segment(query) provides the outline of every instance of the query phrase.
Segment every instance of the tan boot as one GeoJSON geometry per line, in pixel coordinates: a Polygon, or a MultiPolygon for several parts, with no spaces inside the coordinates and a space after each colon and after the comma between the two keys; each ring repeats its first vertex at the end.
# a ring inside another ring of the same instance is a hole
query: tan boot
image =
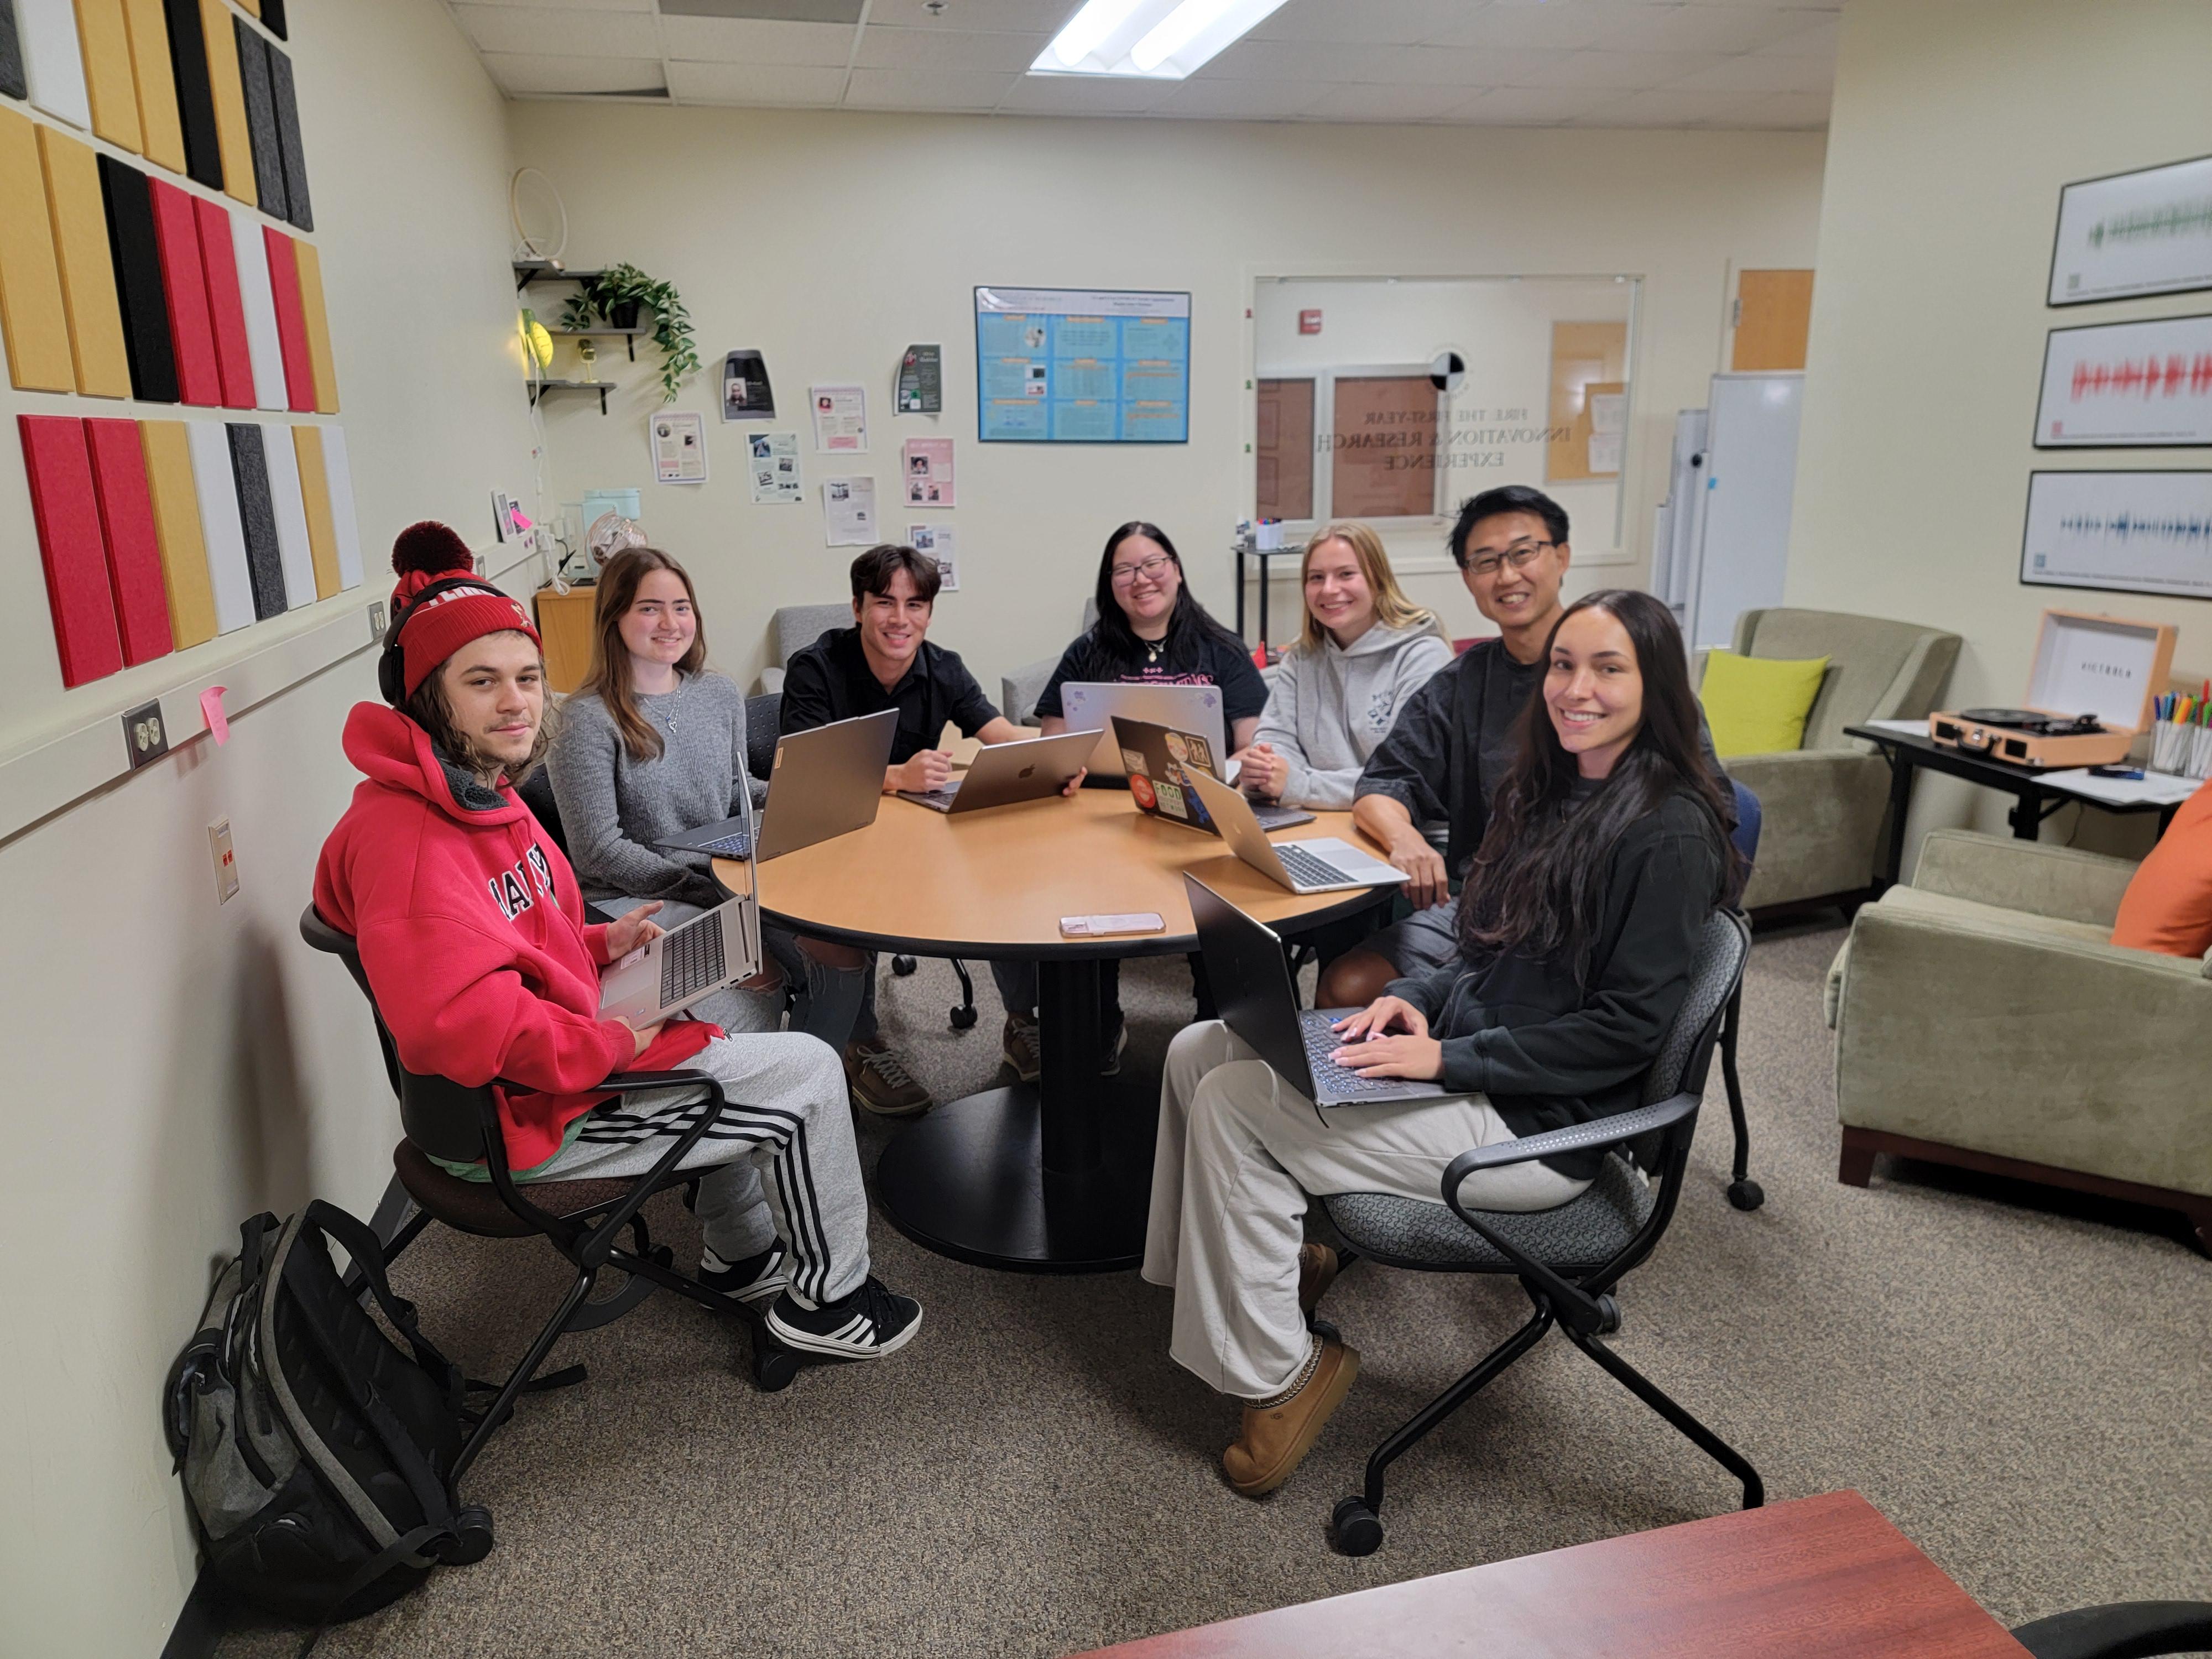
{"type": "Polygon", "coordinates": [[[1221,1463],[1232,1486],[1243,1495],[1255,1498],[1273,1491],[1285,1482],[1318,1438],[1330,1416],[1345,1398],[1358,1371],[1358,1352],[1337,1341],[1324,1341],[1308,1381],[1287,1399],[1270,1407],[1245,1406],[1240,1437],[1224,1452],[1221,1463]]]}
{"type": "Polygon", "coordinates": [[[1341,1268],[1339,1259],[1332,1247],[1310,1242],[1301,1245],[1298,1253],[1298,1276],[1297,1303],[1302,1313],[1310,1317],[1341,1268]]]}

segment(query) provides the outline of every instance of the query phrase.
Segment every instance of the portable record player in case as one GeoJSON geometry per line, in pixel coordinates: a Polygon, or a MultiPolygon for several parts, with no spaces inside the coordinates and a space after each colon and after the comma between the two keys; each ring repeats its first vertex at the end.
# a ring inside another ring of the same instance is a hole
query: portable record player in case
{"type": "Polygon", "coordinates": [[[2152,723],[2152,701],[2167,682],[2177,636],[2174,626],[2062,610],[2044,611],[2024,708],[1980,708],[1934,714],[1928,719],[1930,738],[1937,744],[2032,769],[2073,768],[2113,763],[2126,758],[2135,740],[2152,723]]]}

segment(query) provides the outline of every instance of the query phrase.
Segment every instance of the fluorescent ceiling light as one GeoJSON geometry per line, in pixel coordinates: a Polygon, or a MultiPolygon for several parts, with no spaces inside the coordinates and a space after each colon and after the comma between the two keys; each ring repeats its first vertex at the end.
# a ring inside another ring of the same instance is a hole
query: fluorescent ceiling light
{"type": "Polygon", "coordinates": [[[1031,66],[1030,73],[1097,75],[1182,79],[1202,66],[1285,3],[1285,0],[1087,0],[1031,66]]]}

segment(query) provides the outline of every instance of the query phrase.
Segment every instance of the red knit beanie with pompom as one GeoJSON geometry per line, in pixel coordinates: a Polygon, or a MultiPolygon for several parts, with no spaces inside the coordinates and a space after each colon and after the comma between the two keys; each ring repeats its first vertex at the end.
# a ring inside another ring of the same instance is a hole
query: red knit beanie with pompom
{"type": "Polygon", "coordinates": [[[474,639],[501,631],[519,631],[542,647],[540,637],[522,602],[485,583],[452,587],[431,597],[417,611],[415,597],[437,581],[474,575],[473,556],[457,532],[443,524],[426,520],[402,531],[392,546],[392,566],[399,579],[392,596],[392,626],[399,631],[404,694],[410,696],[424,679],[456,651],[474,639]]]}

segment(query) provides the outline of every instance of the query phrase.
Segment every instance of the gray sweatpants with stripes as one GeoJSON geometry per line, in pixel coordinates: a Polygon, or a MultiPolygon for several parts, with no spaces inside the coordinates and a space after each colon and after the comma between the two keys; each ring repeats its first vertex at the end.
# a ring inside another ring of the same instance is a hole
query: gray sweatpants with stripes
{"type": "MultiPolygon", "coordinates": [[[[687,1066],[715,1077],[726,1097],[718,1119],[680,1167],[713,1171],[701,1182],[696,1209],[706,1245],[726,1262],[757,1255],[780,1238],[789,1251],[793,1292],[810,1304],[836,1300],[858,1287],[868,1273],[867,1202],[857,1157],[844,1069],[836,1053],[814,1036],[796,1033],[755,1033],[724,1036],[708,1044],[687,1066]]],[[[535,1180],[633,1176],[646,1172],[706,1107],[698,1090],[670,1089],[606,1103],[588,1114],[575,1139],[532,1175],[535,1180]]]]}

